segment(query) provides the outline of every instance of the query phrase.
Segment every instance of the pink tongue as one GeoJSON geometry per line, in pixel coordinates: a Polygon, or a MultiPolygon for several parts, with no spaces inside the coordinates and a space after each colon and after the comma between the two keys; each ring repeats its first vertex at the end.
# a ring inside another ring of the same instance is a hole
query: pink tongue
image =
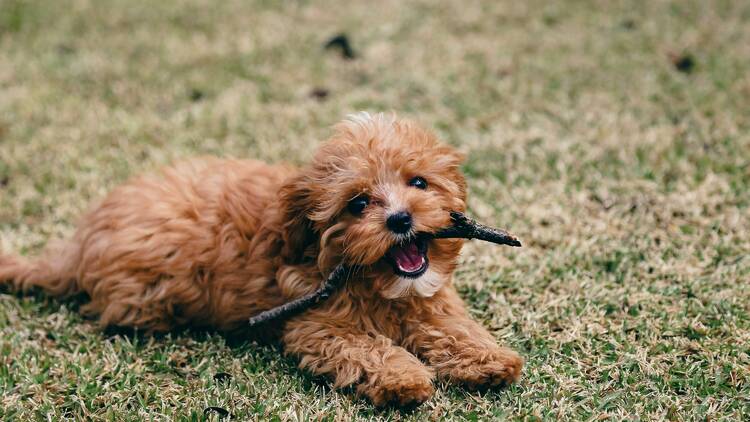
{"type": "Polygon", "coordinates": [[[419,270],[424,263],[424,258],[418,249],[416,243],[413,242],[400,247],[394,247],[391,251],[392,256],[401,270],[408,272],[413,272],[419,270]]]}

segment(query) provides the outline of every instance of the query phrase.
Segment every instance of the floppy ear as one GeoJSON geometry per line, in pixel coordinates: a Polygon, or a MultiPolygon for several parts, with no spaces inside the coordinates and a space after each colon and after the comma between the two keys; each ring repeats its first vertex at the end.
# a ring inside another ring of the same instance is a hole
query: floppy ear
{"type": "Polygon", "coordinates": [[[312,223],[308,216],[312,207],[312,197],[311,183],[306,174],[302,173],[288,179],[283,185],[279,194],[281,210],[281,236],[284,243],[281,250],[281,255],[292,263],[301,263],[307,255],[314,259],[315,251],[307,251],[311,247],[316,247],[316,237],[312,223]]]}

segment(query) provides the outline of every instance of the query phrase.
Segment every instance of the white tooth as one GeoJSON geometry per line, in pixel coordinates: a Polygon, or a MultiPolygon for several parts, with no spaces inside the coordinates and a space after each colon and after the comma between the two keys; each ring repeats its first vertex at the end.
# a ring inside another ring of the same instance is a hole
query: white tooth
{"type": "MultiPolygon", "coordinates": [[[[417,269],[421,268],[424,264],[425,263],[425,259],[424,256],[420,256],[420,261],[419,268],[417,268],[417,269]]],[[[409,270],[405,269],[400,263],[398,265],[399,269],[405,272],[412,272],[416,270],[409,270]]]]}

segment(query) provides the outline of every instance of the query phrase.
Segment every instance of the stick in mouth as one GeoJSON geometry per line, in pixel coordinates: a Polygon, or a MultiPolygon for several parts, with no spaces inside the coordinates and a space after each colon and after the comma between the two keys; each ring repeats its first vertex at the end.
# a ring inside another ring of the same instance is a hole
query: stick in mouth
{"type": "Polygon", "coordinates": [[[459,212],[451,212],[451,217],[453,222],[452,226],[442,229],[433,235],[434,238],[456,238],[475,239],[482,240],[501,245],[506,245],[516,247],[522,247],[521,242],[514,236],[504,230],[493,228],[479,223],[459,212]]]}
{"type": "MultiPolygon", "coordinates": [[[[306,310],[331,296],[336,290],[342,286],[354,269],[344,264],[338,264],[319,289],[308,295],[298,298],[274,308],[264,311],[250,318],[249,323],[252,328],[276,319],[287,318],[306,310]]],[[[436,239],[457,238],[482,240],[501,245],[520,247],[521,243],[517,238],[506,231],[486,226],[473,220],[460,212],[451,212],[452,225],[429,236],[436,239]]],[[[425,263],[415,261],[412,257],[418,255],[409,251],[397,250],[390,253],[391,257],[406,274],[412,272],[416,274],[425,263]]]]}

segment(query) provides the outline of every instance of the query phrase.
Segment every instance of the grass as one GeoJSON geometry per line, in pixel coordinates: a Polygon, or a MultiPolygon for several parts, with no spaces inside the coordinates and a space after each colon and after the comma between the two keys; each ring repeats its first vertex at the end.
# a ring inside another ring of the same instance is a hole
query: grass
{"type": "Polygon", "coordinates": [[[523,381],[509,389],[480,394],[441,384],[434,398],[414,412],[381,411],[296,369],[294,360],[279,356],[278,350],[197,332],[147,338],[102,333],[76,313],[77,303],[0,294],[0,418],[9,419],[199,420],[206,417],[265,420],[444,419],[473,421],[500,418],[524,420],[747,420],[750,415],[750,3],[742,1],[577,1],[377,2],[168,1],[0,0],[0,240],[3,250],[35,253],[51,238],[68,235],[86,205],[129,176],[185,156],[209,154],[301,163],[342,116],[355,110],[395,110],[435,128],[442,138],[466,152],[472,214],[487,222],[510,228],[525,241],[519,251],[468,244],[456,281],[474,316],[527,359],[523,381]],[[348,61],[320,47],[340,31],[349,34],[358,57],[348,61]]]}

